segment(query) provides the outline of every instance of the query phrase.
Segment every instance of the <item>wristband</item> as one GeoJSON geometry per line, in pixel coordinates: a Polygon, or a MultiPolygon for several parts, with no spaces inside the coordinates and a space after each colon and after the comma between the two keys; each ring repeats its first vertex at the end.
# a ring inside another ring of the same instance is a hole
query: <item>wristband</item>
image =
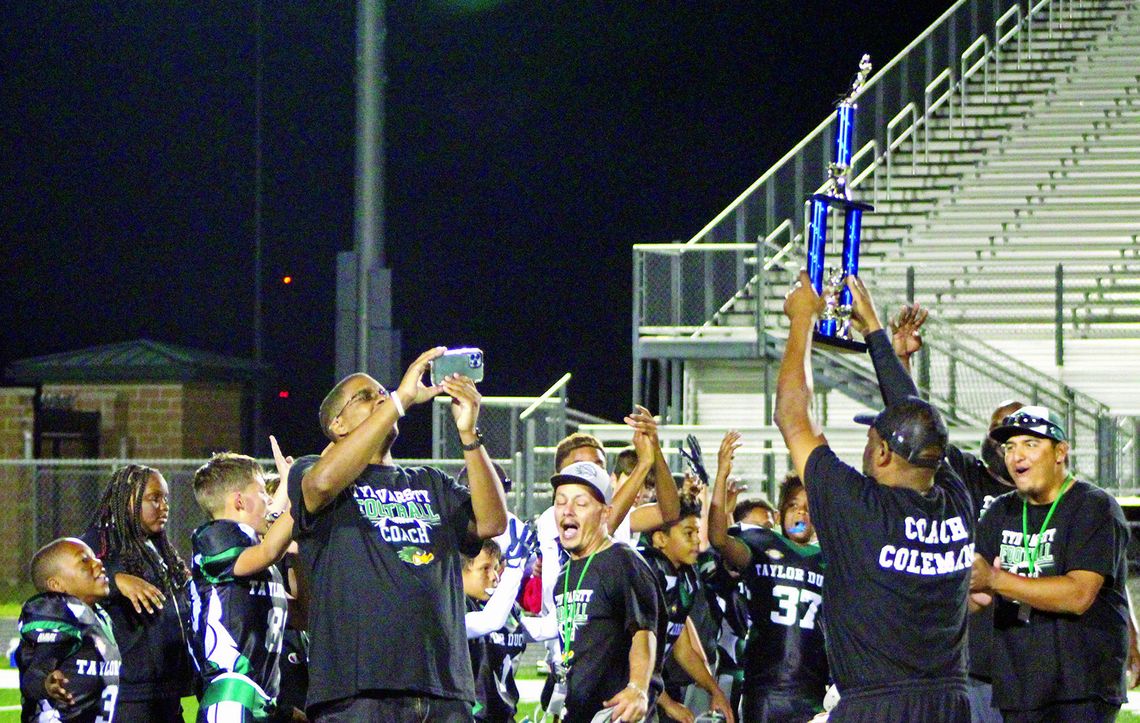
{"type": "Polygon", "coordinates": [[[397,413],[398,418],[403,418],[406,413],[402,402],[399,397],[397,392],[394,392],[389,395],[397,413]]]}
{"type": "Polygon", "coordinates": [[[639,693],[639,694],[648,698],[648,692],[640,686],[633,682],[629,682],[626,688],[633,689],[639,693]]]}
{"type": "Polygon", "coordinates": [[[461,444],[461,448],[465,451],[473,451],[484,445],[483,437],[480,430],[477,427],[474,431],[476,439],[472,442],[468,444],[461,444]]]}

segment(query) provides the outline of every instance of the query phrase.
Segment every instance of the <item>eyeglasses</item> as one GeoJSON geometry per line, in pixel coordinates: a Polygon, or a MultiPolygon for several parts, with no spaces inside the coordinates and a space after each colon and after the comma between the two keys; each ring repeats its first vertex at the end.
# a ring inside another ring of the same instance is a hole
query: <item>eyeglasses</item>
{"type": "Polygon", "coordinates": [[[381,398],[386,398],[390,396],[388,391],[381,386],[374,389],[370,387],[363,388],[351,396],[334,417],[334,419],[342,415],[345,410],[354,403],[361,402],[371,403],[381,398]]]}

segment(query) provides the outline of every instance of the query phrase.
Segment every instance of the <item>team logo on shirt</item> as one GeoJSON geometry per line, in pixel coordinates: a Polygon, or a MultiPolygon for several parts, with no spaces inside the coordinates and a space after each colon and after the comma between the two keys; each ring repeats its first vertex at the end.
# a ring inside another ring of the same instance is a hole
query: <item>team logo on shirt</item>
{"type": "Polygon", "coordinates": [[[1031,569],[1026,554],[1026,543],[1022,532],[1015,530],[1003,530],[999,550],[1002,567],[1019,575],[1030,577],[1037,577],[1044,571],[1051,571],[1054,567],[1054,559],[1052,549],[1056,533],[1056,528],[1050,528],[1042,534],[1033,533],[1029,536],[1028,547],[1036,552],[1036,570],[1031,569]]]}
{"type": "Polygon", "coordinates": [[[354,490],[354,498],[361,514],[376,529],[383,540],[397,548],[397,555],[403,562],[415,566],[427,565],[434,561],[432,535],[433,529],[442,519],[434,510],[430,492],[426,490],[394,490],[383,488],[377,489],[366,486],[356,486],[354,490]]]}
{"type": "Polygon", "coordinates": [[[784,554],[779,550],[772,548],[770,548],[765,551],[765,553],[768,557],[773,560],[779,560],[783,558],[784,554]]]}
{"type": "Polygon", "coordinates": [[[434,559],[434,554],[430,552],[426,552],[420,548],[412,546],[407,546],[399,549],[398,556],[404,562],[417,566],[421,566],[431,563],[434,559]]]}

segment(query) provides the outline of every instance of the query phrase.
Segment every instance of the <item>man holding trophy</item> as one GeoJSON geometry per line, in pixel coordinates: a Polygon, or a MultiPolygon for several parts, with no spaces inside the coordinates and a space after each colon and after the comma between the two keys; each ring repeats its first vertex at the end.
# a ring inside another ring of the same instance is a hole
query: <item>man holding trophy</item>
{"type": "MultiPolygon", "coordinates": [[[[807,492],[821,547],[828,556],[828,583],[823,590],[827,629],[826,646],[832,674],[842,698],[830,714],[833,721],[970,721],[965,668],[966,600],[973,557],[973,510],[969,494],[961,480],[946,470],[937,473],[947,444],[947,430],[937,409],[916,396],[887,392],[887,407],[870,421],[861,472],[839,460],[811,416],[812,386],[811,335],[825,303],[802,270],[796,285],[787,296],[784,309],[791,323],[777,384],[775,420],[807,492]]],[[[851,323],[863,333],[880,379],[888,377],[884,364],[900,365],[863,283],[850,275],[845,281],[852,300],[851,323]]]]}

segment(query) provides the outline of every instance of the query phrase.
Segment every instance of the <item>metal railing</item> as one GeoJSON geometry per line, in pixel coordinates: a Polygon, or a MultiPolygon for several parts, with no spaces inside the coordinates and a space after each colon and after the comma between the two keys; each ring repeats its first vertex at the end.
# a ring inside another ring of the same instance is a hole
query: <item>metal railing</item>
{"type": "MultiPolygon", "coordinates": [[[[643,359],[660,353],[644,354],[646,339],[672,339],[677,359],[716,355],[695,347],[733,344],[738,359],[771,356],[770,336],[778,337],[785,322],[778,309],[780,296],[768,290],[792,280],[783,262],[801,258],[804,198],[828,174],[834,119],[833,115],[820,124],[687,243],[635,245],[633,322],[635,399],[643,396],[643,359]],[[773,271],[788,278],[770,279],[773,271]]],[[[908,169],[913,176],[920,156],[929,157],[931,122],[936,111],[952,126],[967,115],[973,101],[985,101],[1011,71],[1042,51],[1042,38],[1064,36],[1064,20],[1079,8],[1099,7],[1105,4],[1045,0],[1027,5],[960,0],[868,82],[861,98],[855,137],[867,138],[852,169],[852,188],[872,178],[869,200],[880,202],[880,187],[890,199],[896,179],[895,153],[909,150],[908,169]],[[887,108],[903,109],[888,118],[887,108]]],[[[1084,474],[1135,466],[1109,464],[1120,450],[1104,446],[1105,406],[1008,358],[1005,354],[932,319],[927,327],[927,349],[918,373],[921,385],[952,418],[967,424],[983,424],[997,400],[1014,397],[1048,404],[1065,413],[1075,440],[1075,464],[1084,474]]],[[[873,380],[868,365],[835,357],[850,379],[873,380]]],[[[874,290],[882,310],[905,297],[874,290]]],[[[1121,482],[1131,485],[1136,474],[1130,467],[1121,482]]]]}

